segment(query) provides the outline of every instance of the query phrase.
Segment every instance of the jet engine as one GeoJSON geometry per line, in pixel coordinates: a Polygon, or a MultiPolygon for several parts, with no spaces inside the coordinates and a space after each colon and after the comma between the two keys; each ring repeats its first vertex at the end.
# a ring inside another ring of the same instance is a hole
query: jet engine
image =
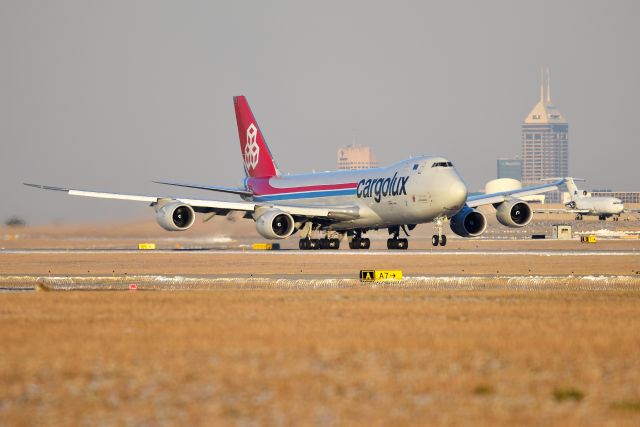
{"type": "Polygon", "coordinates": [[[498,221],[503,225],[516,228],[526,226],[531,220],[533,216],[532,210],[528,203],[518,199],[510,200],[494,205],[496,209],[496,216],[498,221]]]}
{"type": "Polygon", "coordinates": [[[487,224],[485,216],[480,212],[468,207],[465,207],[450,219],[450,229],[456,234],[462,237],[476,237],[482,234],[486,230],[487,224]]]}
{"type": "Polygon", "coordinates": [[[288,237],[294,232],[294,219],[290,214],[276,209],[272,209],[265,212],[256,219],[256,227],[259,234],[268,239],[283,239],[288,237]]]}
{"type": "Polygon", "coordinates": [[[175,201],[173,202],[169,202],[157,208],[156,213],[156,219],[160,226],[166,230],[171,231],[181,231],[189,229],[193,224],[195,220],[195,212],[191,206],[175,201]]]}

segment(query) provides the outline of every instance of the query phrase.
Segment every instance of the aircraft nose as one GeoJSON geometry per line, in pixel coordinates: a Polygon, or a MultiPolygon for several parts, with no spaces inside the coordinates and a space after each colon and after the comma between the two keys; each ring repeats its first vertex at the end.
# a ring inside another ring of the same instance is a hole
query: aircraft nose
{"type": "Polygon", "coordinates": [[[463,181],[457,177],[449,186],[448,194],[449,202],[449,207],[457,209],[461,208],[466,202],[467,196],[467,188],[463,181]]]}

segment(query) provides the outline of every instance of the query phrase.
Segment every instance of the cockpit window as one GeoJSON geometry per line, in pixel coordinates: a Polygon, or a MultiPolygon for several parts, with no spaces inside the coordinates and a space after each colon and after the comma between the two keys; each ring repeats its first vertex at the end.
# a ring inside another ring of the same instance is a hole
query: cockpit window
{"type": "Polygon", "coordinates": [[[435,167],[453,167],[452,163],[450,162],[436,162],[432,164],[432,168],[435,167]]]}

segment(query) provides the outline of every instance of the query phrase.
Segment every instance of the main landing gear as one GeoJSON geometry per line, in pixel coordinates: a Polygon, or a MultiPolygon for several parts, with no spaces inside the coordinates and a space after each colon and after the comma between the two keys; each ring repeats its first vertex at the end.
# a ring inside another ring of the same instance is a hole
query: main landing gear
{"type": "Polygon", "coordinates": [[[349,243],[349,248],[352,249],[370,249],[370,239],[368,238],[363,238],[362,235],[363,234],[362,230],[355,230],[354,233],[353,237],[349,243]]]}
{"type": "Polygon", "coordinates": [[[444,218],[441,217],[436,219],[436,224],[437,234],[432,235],[432,245],[435,246],[445,246],[447,242],[447,237],[443,233],[443,226],[444,218]]]}
{"type": "Polygon", "coordinates": [[[326,250],[335,250],[339,249],[340,245],[340,240],[337,238],[329,238],[327,237],[319,239],[313,239],[308,237],[299,240],[299,248],[302,250],[325,249],[326,250]]]}
{"type": "MultiPolygon", "coordinates": [[[[393,234],[393,237],[387,240],[387,248],[391,250],[396,249],[404,250],[408,249],[408,239],[404,238],[399,238],[400,230],[400,226],[388,227],[389,234],[393,234]]],[[[403,230],[407,236],[409,236],[404,226],[402,226],[403,230]]]]}
{"type": "Polygon", "coordinates": [[[307,223],[301,231],[307,236],[299,240],[299,248],[302,250],[312,250],[316,249],[333,250],[339,249],[340,245],[340,240],[341,234],[333,232],[328,232],[323,238],[317,239],[311,238],[313,230],[313,224],[307,223]]]}

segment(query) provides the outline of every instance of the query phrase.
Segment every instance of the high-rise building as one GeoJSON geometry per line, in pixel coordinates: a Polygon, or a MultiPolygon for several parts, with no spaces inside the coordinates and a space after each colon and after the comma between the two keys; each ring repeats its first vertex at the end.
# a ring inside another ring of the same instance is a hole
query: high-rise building
{"type": "Polygon", "coordinates": [[[514,157],[512,158],[501,158],[497,159],[497,178],[511,178],[520,181],[522,180],[522,160],[518,157],[514,157]]]}
{"type": "Polygon", "coordinates": [[[370,147],[357,145],[354,144],[341,147],[337,150],[338,170],[368,169],[377,167],[378,165],[374,154],[370,147]]]}
{"type": "MultiPolygon", "coordinates": [[[[546,78],[546,88],[543,74],[540,89],[540,100],[525,119],[522,125],[522,181],[525,186],[540,184],[544,179],[568,176],[568,123],[551,100],[549,72],[547,69],[546,78]]],[[[560,192],[547,193],[547,200],[554,202],[560,202],[560,192]]]]}

